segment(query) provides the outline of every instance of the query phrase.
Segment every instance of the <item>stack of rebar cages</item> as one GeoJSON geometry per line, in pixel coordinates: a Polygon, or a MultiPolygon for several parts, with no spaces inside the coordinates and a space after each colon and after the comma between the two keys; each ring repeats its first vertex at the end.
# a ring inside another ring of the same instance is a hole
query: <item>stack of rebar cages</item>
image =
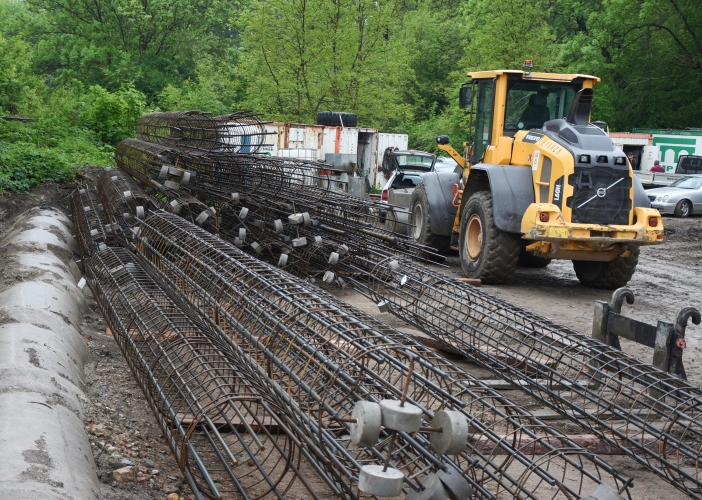
{"type": "Polygon", "coordinates": [[[412,499],[515,498],[631,498],[632,481],[589,451],[426,346],[331,295],[325,288],[352,286],[391,313],[506,380],[518,380],[523,390],[696,498],[700,497],[698,405],[700,390],[612,348],[497,299],[469,285],[451,279],[412,259],[432,257],[433,251],[397,234],[388,225],[390,205],[343,194],[329,180],[329,167],[315,162],[256,155],[267,138],[263,124],[249,113],[215,117],[198,112],[146,114],[138,125],[138,138],[121,142],[114,153],[121,171],[105,171],[98,184],[101,206],[93,208],[90,191],[76,192],[72,209],[89,283],[164,432],[196,498],[284,497],[295,482],[314,498],[334,495],[349,498],[405,496],[412,499]],[[186,200],[183,211],[173,210],[173,200],[186,200]]]}

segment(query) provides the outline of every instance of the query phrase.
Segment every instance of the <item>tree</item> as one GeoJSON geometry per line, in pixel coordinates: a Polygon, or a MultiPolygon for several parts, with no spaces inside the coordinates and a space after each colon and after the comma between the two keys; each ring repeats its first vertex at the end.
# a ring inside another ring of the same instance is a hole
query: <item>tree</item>
{"type": "Polygon", "coordinates": [[[406,114],[408,108],[399,102],[398,83],[407,71],[404,55],[397,52],[398,46],[391,43],[395,21],[395,5],[393,0],[260,0],[252,5],[242,18],[243,51],[240,68],[244,74],[248,94],[245,102],[255,109],[277,119],[308,122],[312,122],[317,112],[325,110],[358,112],[361,123],[369,125],[406,114]]]}
{"type": "Polygon", "coordinates": [[[223,46],[229,46],[234,35],[224,24],[234,11],[234,4],[226,0],[156,0],[144,1],[122,0],[26,0],[31,11],[26,35],[37,41],[39,50],[37,65],[40,72],[68,79],[75,78],[87,83],[97,83],[109,89],[117,89],[130,82],[149,95],[154,97],[168,82],[181,81],[194,72],[196,59],[203,53],[217,51],[223,46]]]}
{"type": "Polygon", "coordinates": [[[593,72],[602,78],[602,83],[596,87],[595,111],[598,117],[607,121],[614,130],[629,130],[633,127],[681,128],[700,125],[702,121],[702,15],[702,4],[695,0],[609,0],[603,4],[603,10],[590,12],[585,29],[564,44],[564,52],[572,61],[571,70],[593,72]]]}

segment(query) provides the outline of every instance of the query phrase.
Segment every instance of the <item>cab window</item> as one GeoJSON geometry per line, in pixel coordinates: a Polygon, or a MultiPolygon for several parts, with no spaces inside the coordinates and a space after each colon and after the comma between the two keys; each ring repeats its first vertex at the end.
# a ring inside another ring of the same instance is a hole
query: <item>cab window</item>
{"type": "Polygon", "coordinates": [[[572,105],[576,92],[582,88],[581,82],[556,83],[552,82],[525,81],[521,79],[508,81],[505,116],[505,135],[512,136],[519,130],[541,129],[546,121],[559,118],[566,118],[572,105]]]}
{"type": "Polygon", "coordinates": [[[473,155],[474,163],[481,160],[486,149],[490,142],[494,99],[494,80],[481,81],[478,85],[478,99],[476,113],[476,124],[475,143],[473,155]]]}

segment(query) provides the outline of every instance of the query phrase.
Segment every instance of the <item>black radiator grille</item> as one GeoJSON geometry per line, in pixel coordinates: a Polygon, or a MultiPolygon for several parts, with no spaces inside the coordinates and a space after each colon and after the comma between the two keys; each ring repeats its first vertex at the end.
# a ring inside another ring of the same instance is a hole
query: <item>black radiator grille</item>
{"type": "Polygon", "coordinates": [[[568,176],[568,182],[574,189],[573,196],[567,198],[566,205],[572,209],[572,222],[579,223],[614,224],[625,225],[629,224],[629,215],[632,205],[630,194],[632,183],[628,170],[616,170],[606,167],[582,168],[576,167],[574,173],[568,176]]]}

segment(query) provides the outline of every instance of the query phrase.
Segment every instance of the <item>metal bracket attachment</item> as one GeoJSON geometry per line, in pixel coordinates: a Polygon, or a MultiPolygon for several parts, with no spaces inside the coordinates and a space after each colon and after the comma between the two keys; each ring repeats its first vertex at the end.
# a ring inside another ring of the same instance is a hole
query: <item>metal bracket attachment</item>
{"type": "Polygon", "coordinates": [[[624,301],[632,305],[635,299],[632,291],[626,288],[620,288],[613,293],[612,302],[596,301],[593,322],[592,337],[621,351],[619,336],[654,349],[652,365],[664,371],[676,375],[682,379],[687,380],[682,359],[682,353],[686,346],[685,331],[689,318],[696,326],[700,324],[701,316],[697,309],[690,307],[682,309],[678,315],[674,324],[658,320],[656,327],[621,315],[621,311],[624,301]]]}

